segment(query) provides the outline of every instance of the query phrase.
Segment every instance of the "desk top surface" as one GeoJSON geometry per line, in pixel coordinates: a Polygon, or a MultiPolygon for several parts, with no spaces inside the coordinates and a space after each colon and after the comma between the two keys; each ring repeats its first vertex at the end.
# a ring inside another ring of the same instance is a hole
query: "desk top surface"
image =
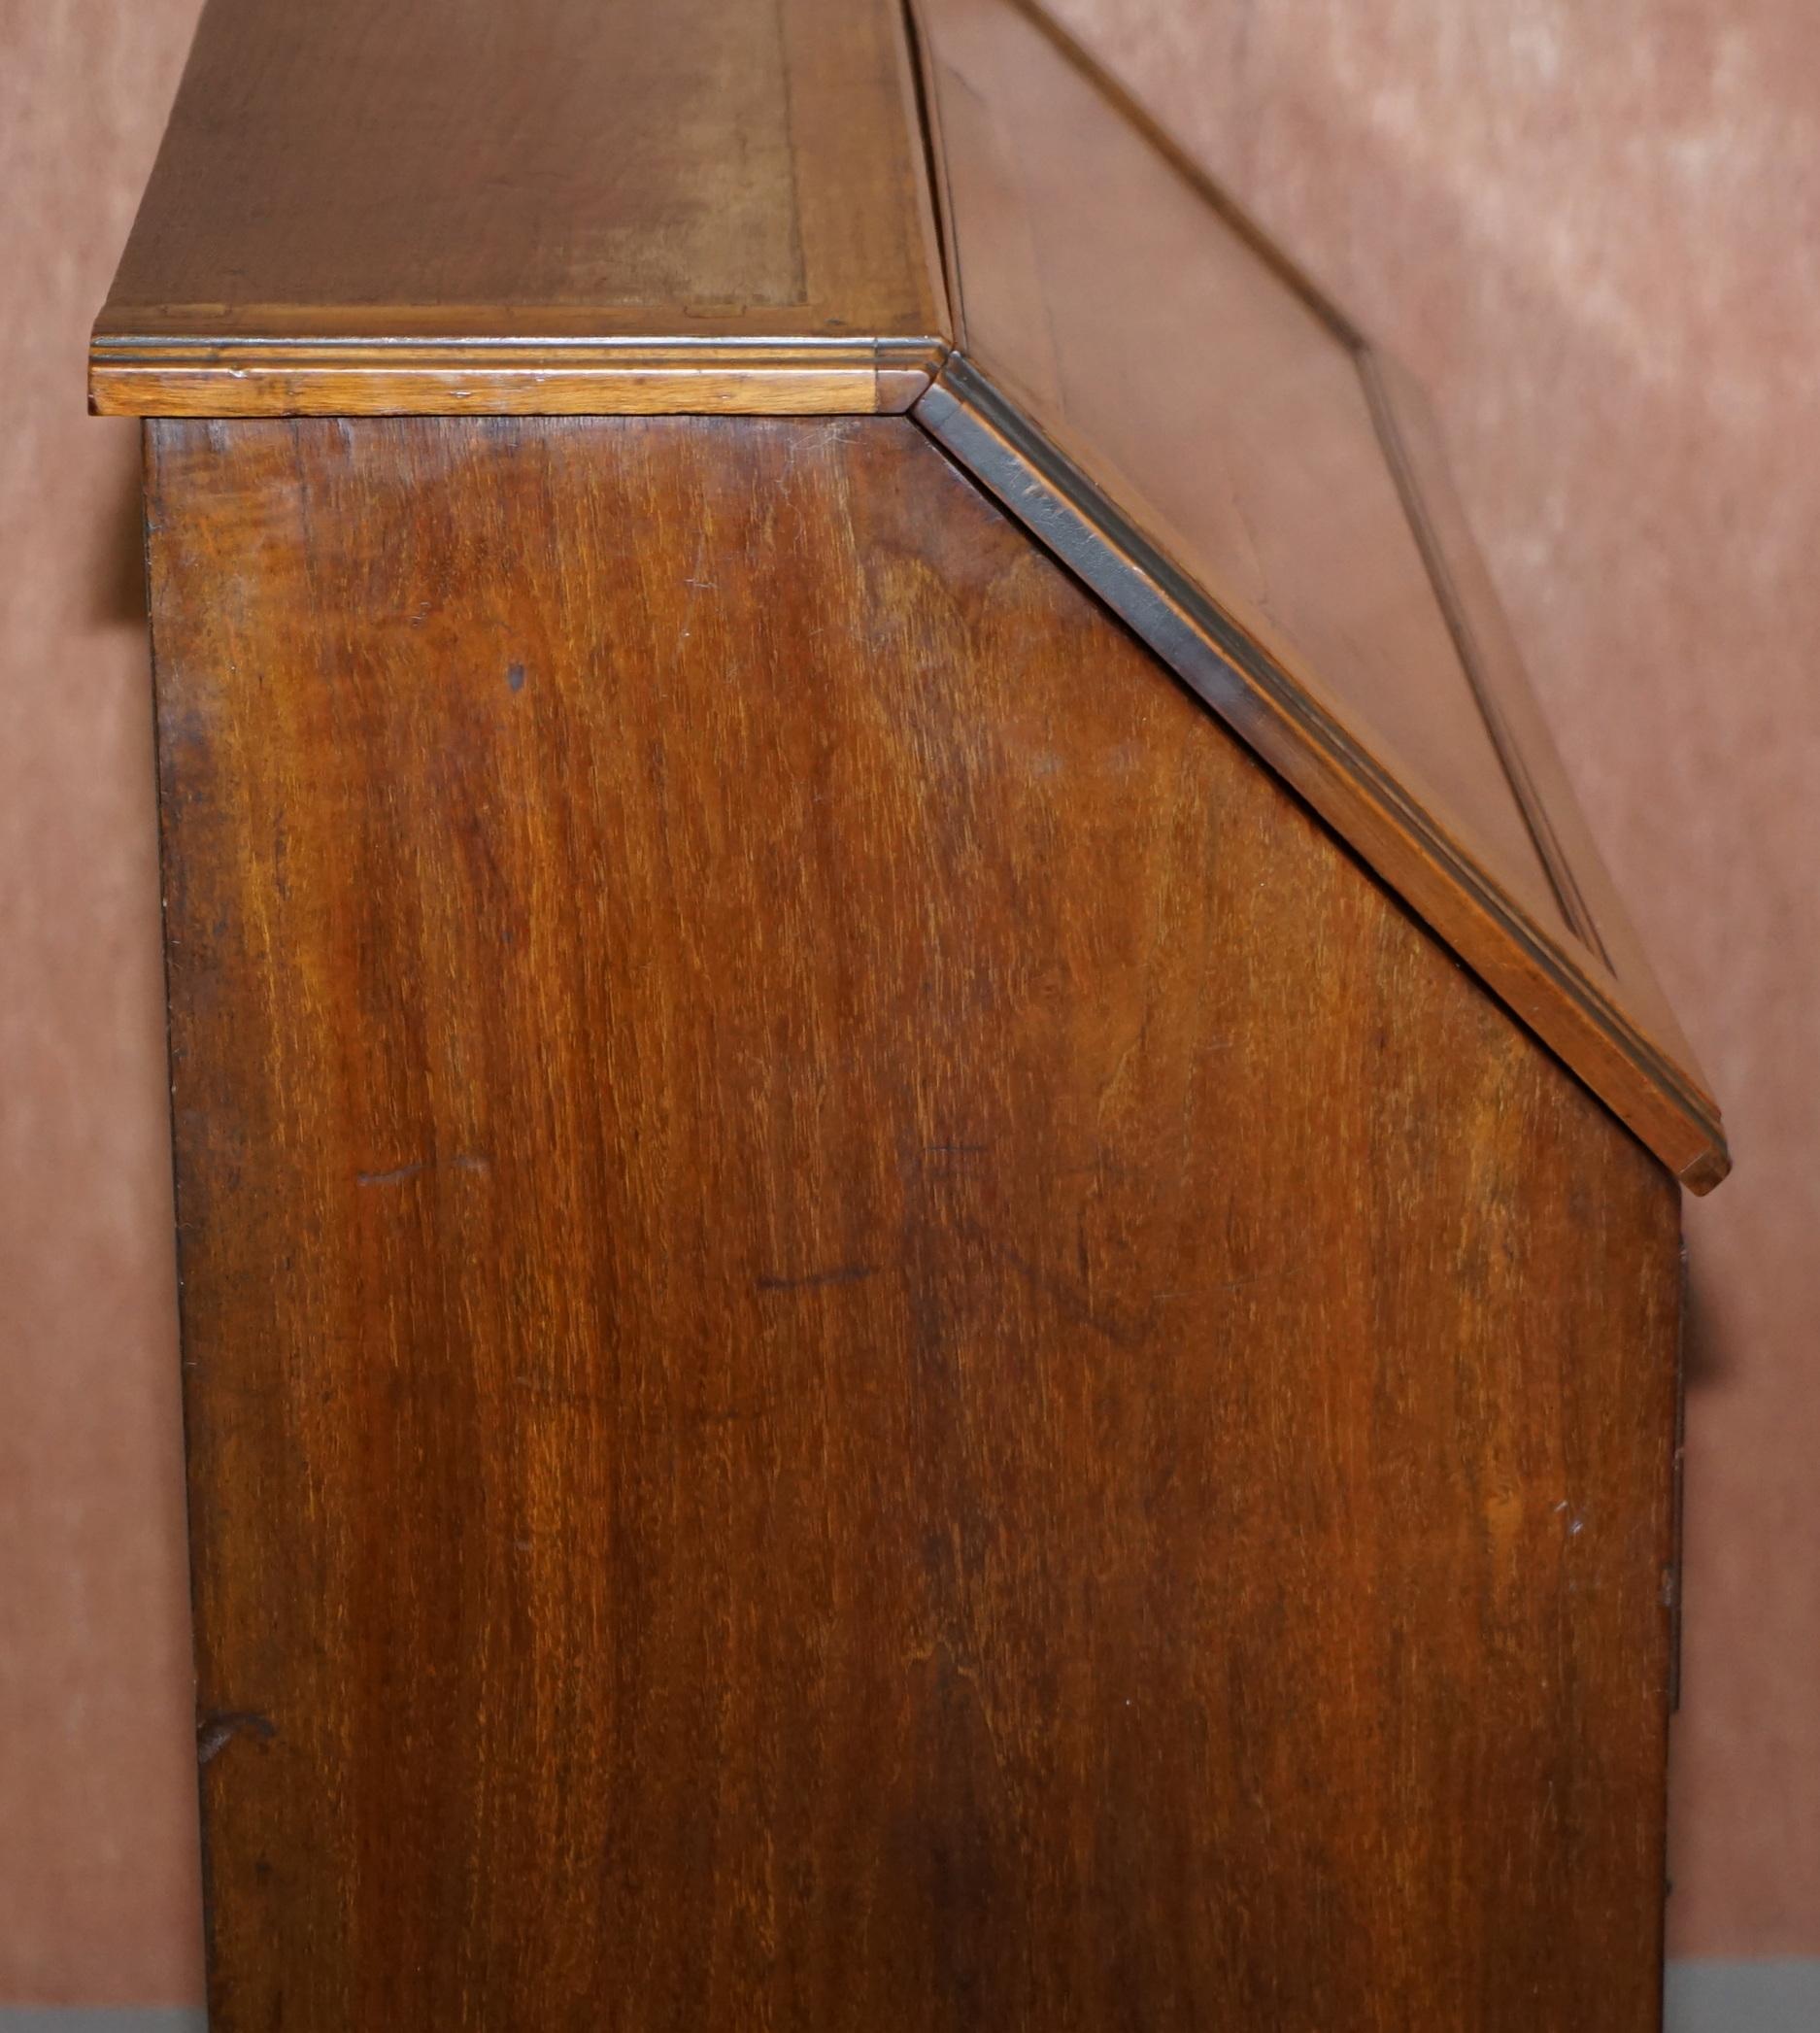
{"type": "Polygon", "coordinates": [[[694,406],[758,409],[905,407],[912,384],[867,390],[876,372],[917,375],[948,335],[906,37],[893,0],[209,0],[144,203],[96,330],[96,407],[139,413],[340,413],[374,406],[360,377],[392,377],[380,405],[390,409],[673,408],[662,376],[693,375],[694,406]],[[622,372],[592,403],[569,385],[591,369],[622,372]],[[698,377],[731,378],[717,396],[698,377]],[[438,382],[445,368],[471,392],[438,382]]]}

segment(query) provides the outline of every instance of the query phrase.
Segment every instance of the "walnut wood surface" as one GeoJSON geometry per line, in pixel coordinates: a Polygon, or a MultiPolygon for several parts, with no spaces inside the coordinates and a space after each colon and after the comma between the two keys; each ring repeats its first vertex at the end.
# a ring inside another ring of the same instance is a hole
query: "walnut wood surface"
{"type": "Polygon", "coordinates": [[[1657,2024],[1677,1194],[1659,1166],[1201,706],[906,421],[619,420],[155,424],[149,477],[215,2027],[908,2028],[1651,2029],[1657,2024]]]}
{"type": "Polygon", "coordinates": [[[97,409],[163,414],[524,409],[805,408],[802,367],[773,356],[779,342],[812,342],[830,356],[813,392],[828,411],[901,407],[875,371],[927,363],[946,338],[946,315],[901,14],[893,0],[520,0],[497,8],[457,0],[209,0],[158,162],[95,336],[90,389],[97,409]],[[667,349],[667,379],[619,358],[667,349]],[[520,356],[496,373],[484,343],[504,341],[520,356]],[[324,367],[323,342],[370,344],[324,367]]]}
{"type": "Polygon", "coordinates": [[[1716,1103],[1628,932],[1526,691],[1484,575],[1443,491],[1420,415],[1356,331],[1112,93],[1038,15],[1012,0],[918,0],[958,347],[914,414],[1046,538],[1280,768],[1692,1187],[1704,1191],[1729,1168],[1716,1103]]]}

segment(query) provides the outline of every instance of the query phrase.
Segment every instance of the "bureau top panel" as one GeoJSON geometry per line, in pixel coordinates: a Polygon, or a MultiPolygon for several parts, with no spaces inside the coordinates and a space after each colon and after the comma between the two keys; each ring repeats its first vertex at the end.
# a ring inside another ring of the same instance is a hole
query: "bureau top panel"
{"type": "Polygon", "coordinates": [[[895,0],[209,0],[155,168],[94,339],[94,406],[136,414],[259,414],[320,411],[618,408],[903,409],[943,347],[947,322],[902,17],[895,0]]]}

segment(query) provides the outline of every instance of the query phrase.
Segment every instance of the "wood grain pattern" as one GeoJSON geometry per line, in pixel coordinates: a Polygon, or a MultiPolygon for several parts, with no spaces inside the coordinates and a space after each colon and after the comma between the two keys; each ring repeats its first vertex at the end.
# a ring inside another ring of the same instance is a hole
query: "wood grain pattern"
{"type": "MultiPolygon", "coordinates": [[[[528,0],[501,10],[452,0],[323,0],[303,11],[275,0],[209,0],[155,171],[95,333],[94,406],[115,412],[260,414],[327,406],[522,409],[528,386],[521,374],[490,381],[485,358],[461,366],[468,402],[452,398],[439,348],[454,340],[505,341],[535,356],[541,342],[624,339],[703,353],[702,367],[739,378],[751,408],[800,408],[790,367],[721,341],[942,341],[947,319],[901,16],[893,0],[668,0],[665,6],[528,0]],[[384,342],[383,394],[319,379],[308,354],[324,341],[384,342]],[[198,354],[259,339],[226,376],[198,354]],[[121,374],[123,351],[144,364],[121,374]]],[[[549,408],[645,409],[659,393],[692,404],[702,384],[625,381],[610,357],[554,358],[542,391],[549,408]]],[[[875,390],[822,385],[826,407],[875,410],[875,390]]]]}
{"type": "Polygon", "coordinates": [[[1626,928],[1525,687],[1411,403],[1407,442],[1394,430],[1389,365],[1217,196],[1123,108],[1065,42],[1018,0],[918,0],[959,345],[914,413],[1147,635],[1697,1191],[1730,1168],[1717,1105],[1626,928]]]}
{"type": "Polygon", "coordinates": [[[1677,1195],[1666,1173],[1200,706],[905,421],[455,420],[154,424],[149,480],[216,2027],[894,2028],[1653,2029],[1658,2000],[1677,1195]]]}

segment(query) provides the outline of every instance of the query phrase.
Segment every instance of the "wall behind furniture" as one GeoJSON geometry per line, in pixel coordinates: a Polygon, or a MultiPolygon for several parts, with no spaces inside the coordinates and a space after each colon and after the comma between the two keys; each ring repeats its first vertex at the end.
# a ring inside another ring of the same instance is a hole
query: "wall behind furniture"
{"type": "MultiPolygon", "coordinates": [[[[1820,1435],[1820,690],[1806,672],[1820,635],[1820,15],[1805,1],[1365,0],[1319,11],[1283,0],[1058,0],[1067,19],[1208,166],[1430,383],[1450,432],[1461,484],[1603,846],[1728,1112],[1741,1169],[1709,1203],[1690,1203],[1699,1315],[1692,1387],[1686,1701],[1676,1742],[1673,1943],[1684,1954],[1820,1954],[1820,1561],[1810,1486],[1820,1435]]],[[[137,576],[136,432],[83,415],[83,350],[161,127],[198,0],[0,0],[0,2001],[181,2002],[200,1994],[147,676],[137,576]]]]}
{"type": "Polygon", "coordinates": [[[193,1722],[189,1672],[149,691],[140,557],[137,426],[84,416],[84,336],[112,273],[172,98],[198,0],[0,0],[0,2002],[185,2002],[200,1986],[193,1722]]]}

